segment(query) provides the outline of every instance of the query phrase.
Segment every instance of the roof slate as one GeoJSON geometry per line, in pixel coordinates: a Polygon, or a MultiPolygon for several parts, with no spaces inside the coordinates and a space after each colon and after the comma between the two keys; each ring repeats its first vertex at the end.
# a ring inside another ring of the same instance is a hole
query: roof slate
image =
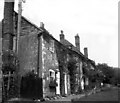
{"type": "MultiPolygon", "coordinates": [[[[93,65],[94,63],[93,62],[95,61],[93,61],[82,54],[74,45],[67,40],[65,39],[61,41],[60,42],[53,37],[45,28],[43,29],[44,28],[40,28],[27,19],[26,18],[22,16],[22,20],[23,18],[25,20],[38,29],[42,32],[44,31],[56,41],[62,44],[68,48],[69,49],[76,52],[77,53],[81,56],[88,61],[90,61],[93,65]],[[71,47],[71,48],[68,47],[72,46],[71,47]]],[[[17,15],[18,15],[16,11],[15,13],[17,15]]]]}
{"type": "Polygon", "coordinates": [[[68,41],[69,40],[63,39],[65,40],[60,41],[61,43],[70,49],[76,52],[82,56],[85,57],[80,51],[80,50],[77,49],[73,44],[68,41]]]}

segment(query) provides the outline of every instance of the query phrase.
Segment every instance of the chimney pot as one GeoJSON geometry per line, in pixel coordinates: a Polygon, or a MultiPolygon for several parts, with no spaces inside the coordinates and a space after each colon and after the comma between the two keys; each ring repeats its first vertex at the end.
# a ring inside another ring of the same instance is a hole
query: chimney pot
{"type": "Polygon", "coordinates": [[[63,30],[61,30],[60,39],[60,41],[64,40],[64,37],[63,30]]]}
{"type": "Polygon", "coordinates": [[[44,28],[44,23],[42,22],[40,22],[40,28],[44,28]]]}
{"type": "Polygon", "coordinates": [[[84,49],[84,54],[88,59],[88,50],[86,46],[84,49]]]}
{"type": "Polygon", "coordinates": [[[63,34],[63,30],[61,30],[61,34],[63,34]]]}
{"type": "Polygon", "coordinates": [[[78,50],[80,51],[80,41],[78,33],[75,37],[75,44],[78,50]]]}

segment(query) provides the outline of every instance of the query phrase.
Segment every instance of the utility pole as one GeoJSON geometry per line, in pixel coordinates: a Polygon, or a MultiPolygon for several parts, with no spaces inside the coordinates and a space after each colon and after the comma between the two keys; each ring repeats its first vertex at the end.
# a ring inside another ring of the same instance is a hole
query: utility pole
{"type": "Polygon", "coordinates": [[[18,5],[18,19],[17,26],[17,30],[16,43],[16,53],[18,54],[19,41],[21,30],[21,23],[22,9],[22,2],[25,3],[25,0],[19,0],[18,5]]]}
{"type": "Polygon", "coordinates": [[[22,0],[19,0],[18,7],[18,18],[17,27],[17,31],[16,44],[16,53],[18,54],[19,43],[19,39],[21,30],[21,21],[22,9],[22,0]]]}
{"type": "MultiPolygon", "coordinates": [[[[21,30],[21,24],[22,10],[22,2],[26,3],[25,2],[25,0],[19,0],[18,5],[18,19],[17,26],[17,30],[16,43],[16,52],[18,56],[19,46],[19,42],[21,30]]],[[[21,77],[22,76],[18,75],[18,79],[19,93],[19,98],[20,96],[20,89],[21,81],[21,77]]]]}

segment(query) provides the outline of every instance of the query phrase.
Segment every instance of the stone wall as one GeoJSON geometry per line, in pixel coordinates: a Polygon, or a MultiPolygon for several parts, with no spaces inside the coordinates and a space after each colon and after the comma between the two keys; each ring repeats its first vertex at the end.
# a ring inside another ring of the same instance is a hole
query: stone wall
{"type": "MultiPolygon", "coordinates": [[[[54,70],[52,71],[57,72],[59,71],[58,60],[57,55],[56,57],[55,43],[56,41],[47,34],[43,34],[42,45],[42,63],[43,71],[42,69],[43,84],[43,95],[46,96],[55,96],[56,92],[56,87],[53,88],[49,87],[50,81],[50,70],[54,70]]],[[[54,74],[54,80],[55,78],[56,74],[55,76],[54,74]]]]}
{"type": "MultiPolygon", "coordinates": [[[[67,53],[68,55],[68,51],[67,48],[66,48],[61,44],[57,42],[56,41],[56,45],[55,46],[58,60],[60,75],[60,94],[64,96],[65,94],[65,74],[68,74],[67,61],[69,59],[67,53]]],[[[68,91],[70,91],[69,89],[68,91]]]]}
{"type": "Polygon", "coordinates": [[[25,36],[20,38],[20,42],[18,43],[20,43],[19,48],[19,58],[20,68],[20,72],[19,73],[23,76],[27,73],[33,70],[34,70],[34,71],[37,75],[37,63],[38,49],[38,44],[37,35],[33,35],[31,36],[25,36]]]}
{"type": "MultiPolygon", "coordinates": [[[[34,70],[35,74],[37,71],[37,62],[38,46],[38,34],[40,33],[40,29],[35,26],[35,25],[30,23],[29,21],[24,18],[22,18],[21,25],[21,32],[19,42],[18,55],[20,66],[20,74],[23,75],[24,75],[29,72],[33,70],[34,70]]],[[[14,32],[15,36],[17,33],[17,13],[15,13],[14,24],[15,29],[14,32]]]]}
{"type": "MultiPolygon", "coordinates": [[[[38,67],[39,62],[38,57],[38,35],[41,31],[40,28],[39,28],[27,20],[23,17],[22,16],[21,27],[21,32],[19,40],[18,56],[19,62],[19,67],[18,74],[20,75],[20,79],[21,83],[19,85],[20,89],[20,93],[21,97],[26,98],[35,99],[42,98],[42,78],[38,78],[38,71],[42,71],[39,69],[43,69],[38,67]]],[[[17,15],[15,12],[14,25],[15,28],[14,31],[15,36],[17,33],[17,15]]],[[[13,41],[15,42],[17,41],[13,41]]],[[[17,43],[13,43],[15,44],[17,43]]],[[[41,48],[40,46],[39,48],[41,48]]]]}

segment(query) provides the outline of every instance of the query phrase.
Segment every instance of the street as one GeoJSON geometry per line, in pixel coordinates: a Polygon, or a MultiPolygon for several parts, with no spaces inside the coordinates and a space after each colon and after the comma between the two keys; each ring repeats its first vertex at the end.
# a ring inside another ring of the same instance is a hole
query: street
{"type": "MultiPolygon", "coordinates": [[[[117,95],[119,94],[120,95],[118,92],[118,88],[110,88],[110,89],[103,91],[102,91],[98,93],[92,94],[93,95],[86,96],[82,98],[78,99],[78,101],[118,101],[118,96],[119,98],[120,96],[117,95]]],[[[120,89],[119,90],[120,92],[120,89]]]]}
{"type": "MultiPolygon", "coordinates": [[[[117,97],[120,97],[120,88],[116,87],[105,87],[101,90],[103,91],[101,91],[94,93],[91,92],[79,94],[80,95],[70,95],[66,97],[59,98],[59,99],[44,101],[42,103],[46,103],[53,102],[51,103],[55,102],[54,103],[58,102],[62,103],[60,102],[74,103],[74,102],[81,103],[119,103],[119,98],[117,97]],[[87,94],[89,95],[84,95],[87,94]],[[91,93],[93,94],[90,94],[91,93]]],[[[19,100],[18,102],[20,103],[26,102],[27,103],[41,103],[40,101],[35,101],[21,100],[23,101],[19,100]]],[[[12,102],[18,103],[16,102],[18,101],[10,101],[7,103],[14,103],[12,102]]]]}
{"type": "Polygon", "coordinates": [[[119,89],[116,87],[110,87],[112,88],[108,88],[101,91],[97,93],[88,95],[89,96],[84,96],[84,94],[79,95],[75,95],[71,96],[73,95],[67,97],[55,100],[53,101],[69,101],[69,103],[72,99],[72,103],[73,102],[80,101],[78,102],[82,101],[80,102],[85,101],[115,101],[113,103],[117,102],[118,100],[118,96],[119,98],[120,96],[119,92],[118,94],[118,89],[120,92],[120,87],[119,89]],[[117,95],[119,94],[119,96],[117,95]]]}

